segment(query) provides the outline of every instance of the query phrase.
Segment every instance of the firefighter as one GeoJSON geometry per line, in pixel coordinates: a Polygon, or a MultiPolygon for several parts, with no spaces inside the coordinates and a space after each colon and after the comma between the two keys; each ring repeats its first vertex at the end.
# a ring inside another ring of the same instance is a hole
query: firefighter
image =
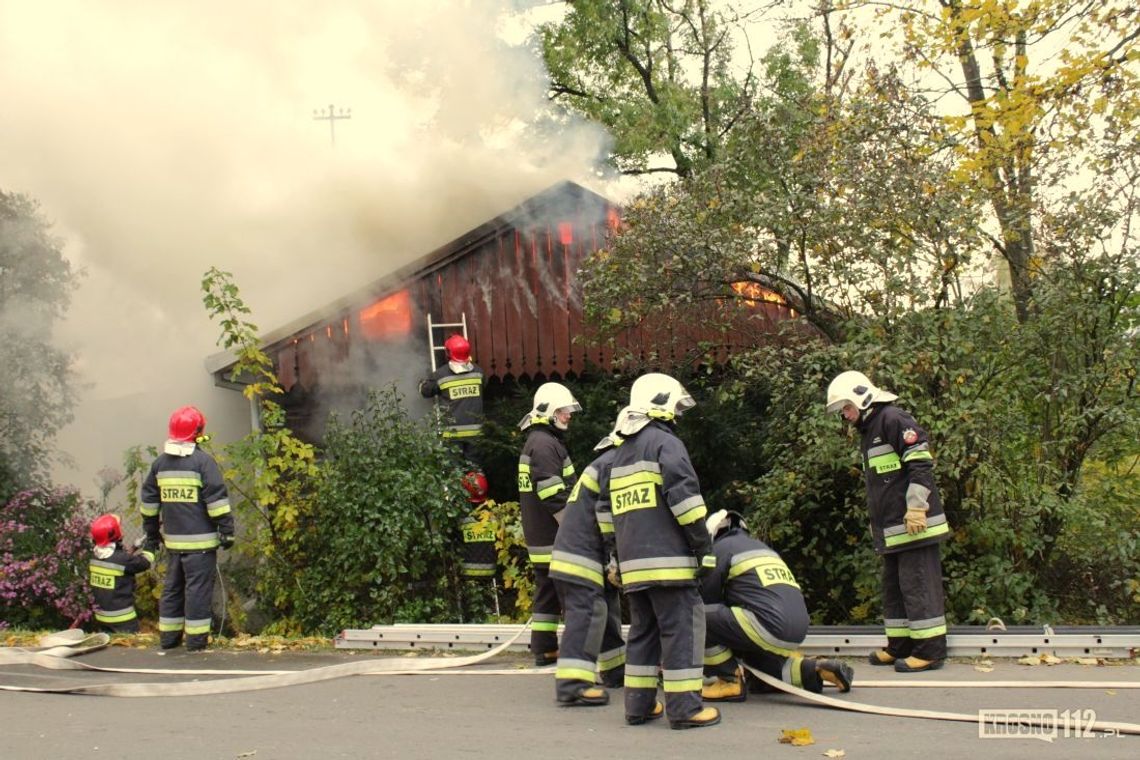
{"type": "Polygon", "coordinates": [[[470,345],[466,338],[457,333],[450,336],[444,343],[448,361],[420,383],[419,388],[420,394],[425,398],[440,396],[446,400],[448,409],[448,419],[441,437],[456,444],[463,458],[477,467],[481,466],[475,444],[482,432],[484,375],[481,369],[471,361],[470,345]]]}
{"type": "Polygon", "coordinates": [[[234,542],[234,521],[224,480],[216,461],[196,444],[209,439],[204,435],[206,419],[196,407],[186,406],[173,411],[168,424],[168,438],[160,455],[152,465],[141,489],[141,510],[148,551],[154,551],[161,541],[168,552],[167,569],[159,605],[160,646],[164,649],[176,648],[185,640],[186,651],[203,651],[207,646],[212,617],[211,605],[217,568],[217,548],[231,548],[234,542]]]}
{"type": "MultiPolygon", "coordinates": [[[[613,581],[617,578],[597,521],[597,502],[608,498],[609,468],[622,439],[615,429],[594,448],[600,454],[583,471],[570,495],[555,539],[549,573],[563,602],[565,622],[556,670],[556,698],[561,705],[604,705],[609,703],[609,693],[602,687],[619,688],[624,680],[625,648],[621,630],[620,591],[613,581]],[[596,686],[595,669],[603,687],[596,686]]],[[[624,410],[619,416],[619,422],[626,415],[624,410]]]]}
{"type": "Polygon", "coordinates": [[[706,684],[701,694],[706,701],[742,701],[746,700],[745,673],[738,661],[785,682],[818,693],[822,691],[824,681],[831,683],[844,692],[850,691],[854,671],[847,664],[838,661],[805,658],[795,650],[805,639],[809,623],[809,616],[803,595],[792,573],[777,553],[761,541],[749,535],[740,515],[721,510],[708,517],[706,526],[714,541],[715,569],[701,580],[701,592],[706,616],[705,663],[706,684]]]}
{"type": "Polygon", "coordinates": [[[582,409],[570,390],[558,383],[548,382],[539,387],[533,398],[532,410],[520,421],[519,428],[528,433],[518,464],[518,481],[520,512],[529,558],[534,571],[535,589],[532,610],[532,630],[530,647],[537,666],[556,664],[558,657],[557,629],[561,613],[561,601],[549,576],[549,566],[559,522],[569,494],[574,485],[575,470],[563,439],[573,413],[582,409]]]}
{"type": "Polygon", "coordinates": [[[95,519],[89,528],[95,547],[93,551],[94,556],[89,562],[89,581],[95,602],[94,615],[97,622],[114,633],[139,633],[139,621],[134,605],[135,588],[136,584],[135,575],[148,569],[154,564],[154,553],[143,547],[129,552],[122,544],[123,535],[119,516],[114,514],[105,514],[95,519]]]}
{"type": "Polygon", "coordinates": [[[608,515],[599,510],[598,523],[607,534],[612,526],[621,583],[630,609],[624,701],[627,724],[638,725],[667,713],[671,728],[680,729],[716,725],[721,713],[714,707],[701,708],[702,656],[705,623],[697,578],[715,566],[711,541],[705,523],[706,507],[686,448],[674,430],[676,417],[695,403],[678,381],[664,374],[653,373],[640,376],[630,389],[630,409],[619,430],[625,441],[617,450],[610,468],[608,515]],[[659,666],[665,693],[665,705],[656,699],[659,666]]]}
{"type": "Polygon", "coordinates": [[[893,665],[897,672],[916,672],[941,668],[946,656],[946,626],[939,544],[951,535],[933,476],[933,458],[927,433],[910,414],[893,403],[898,396],[875,386],[863,373],[849,370],[838,375],[828,386],[826,411],[836,413],[859,430],[874,552],[883,556],[882,583],[883,611],[888,646],[869,655],[871,665],[893,665]]]}
{"type": "Polygon", "coordinates": [[[462,565],[462,573],[464,577],[473,579],[492,578],[496,575],[497,557],[495,543],[498,523],[485,507],[488,495],[488,482],[482,472],[473,471],[465,474],[462,484],[468,495],[468,500],[472,510],[461,519],[461,529],[464,546],[462,565]]]}

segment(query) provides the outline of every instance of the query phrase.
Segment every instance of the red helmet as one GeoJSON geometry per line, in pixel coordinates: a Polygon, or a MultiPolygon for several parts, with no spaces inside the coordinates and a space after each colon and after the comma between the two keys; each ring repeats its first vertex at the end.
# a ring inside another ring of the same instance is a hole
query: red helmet
{"type": "Polygon", "coordinates": [[[467,362],[470,358],[470,345],[466,338],[459,334],[454,334],[446,340],[444,344],[449,360],[457,362],[467,362]]]}
{"type": "Polygon", "coordinates": [[[101,547],[111,545],[122,539],[122,531],[119,516],[112,514],[106,514],[95,519],[90,527],[92,539],[96,545],[101,547]]]}
{"type": "Polygon", "coordinates": [[[184,406],[173,412],[169,420],[168,429],[169,440],[177,442],[194,442],[204,429],[206,424],[205,416],[196,408],[192,406],[184,406]]]}
{"type": "Polygon", "coordinates": [[[463,487],[468,493],[468,500],[473,503],[482,503],[487,500],[488,494],[488,482],[485,476],[482,472],[472,471],[465,474],[462,480],[463,487]]]}

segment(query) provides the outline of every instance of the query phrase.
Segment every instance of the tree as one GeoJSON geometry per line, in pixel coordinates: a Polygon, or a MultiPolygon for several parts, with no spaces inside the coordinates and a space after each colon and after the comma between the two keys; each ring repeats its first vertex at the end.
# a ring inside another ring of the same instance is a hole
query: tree
{"type": "Polygon", "coordinates": [[[1042,215],[1072,201],[1068,190],[1085,184],[1090,176],[1112,177],[1131,185],[1136,176],[1137,119],[1140,115],[1140,22],[1133,3],[1110,0],[1042,0],[1030,3],[1002,0],[976,3],[959,0],[941,0],[905,5],[871,3],[879,8],[877,28],[899,30],[902,56],[946,84],[941,93],[956,97],[965,108],[945,118],[948,127],[959,139],[958,187],[979,193],[990,203],[998,230],[991,243],[1007,264],[1015,308],[1022,323],[1032,317],[1035,280],[1048,253],[1039,238],[1042,215]]]}
{"type": "Polygon", "coordinates": [[[730,6],[706,0],[578,0],[569,3],[564,20],[540,27],[543,55],[551,78],[550,97],[555,102],[609,128],[615,140],[610,159],[625,174],[668,172],[684,178],[715,159],[724,139],[745,112],[755,93],[755,81],[750,70],[733,73],[733,34],[742,19],[730,6]],[[666,166],[652,165],[659,156],[667,159],[666,166]]]}
{"type": "Polygon", "coordinates": [[[0,365],[0,471],[17,484],[31,483],[44,476],[54,456],[51,446],[55,433],[72,419],[75,379],[70,356],[52,344],[52,329],[66,311],[78,276],[62,253],[62,242],[51,233],[51,225],[42,214],[37,203],[26,196],[0,191],[0,330],[5,335],[4,360],[0,365]]]}

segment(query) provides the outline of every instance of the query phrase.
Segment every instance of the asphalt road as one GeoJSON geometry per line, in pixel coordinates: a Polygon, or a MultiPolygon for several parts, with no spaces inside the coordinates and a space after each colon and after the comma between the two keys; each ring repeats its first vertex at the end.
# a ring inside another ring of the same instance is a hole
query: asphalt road
{"type": "MultiPolygon", "coordinates": [[[[847,758],[949,758],[976,754],[989,758],[1140,758],[1140,736],[1057,736],[1056,740],[979,738],[979,723],[877,716],[817,707],[787,695],[752,695],[746,703],[722,704],[723,723],[711,728],[673,732],[664,720],[637,727],[625,725],[619,690],[608,707],[564,708],[555,705],[552,673],[527,671],[520,656],[507,654],[478,667],[518,670],[512,674],[381,676],[357,676],[306,685],[213,696],[130,698],[0,692],[0,758],[155,758],[162,760],[357,758],[563,758],[653,760],[672,758],[817,758],[834,749],[847,758]],[[799,747],[778,743],[782,730],[808,728],[816,743],[799,747]]],[[[856,663],[856,688],[848,695],[825,692],[851,702],[977,715],[979,708],[1069,710],[1102,721],[1140,723],[1140,689],[1113,688],[1113,682],[1140,681],[1140,666],[1133,664],[1096,667],[1071,664],[1029,667],[998,660],[987,674],[968,663],[953,663],[938,672],[904,675],[856,663]],[[1093,681],[1104,685],[1093,689],[1055,688],[906,688],[922,680],[985,681],[1093,681]],[[859,687],[860,679],[898,683],[900,687],[859,687]]],[[[339,652],[275,654],[223,651],[194,655],[115,647],[83,656],[83,661],[103,667],[193,669],[304,669],[392,654],[339,652]]],[[[2,665],[0,684],[25,686],[74,685],[119,682],[185,681],[189,677],[45,670],[27,665],[2,665]]]]}

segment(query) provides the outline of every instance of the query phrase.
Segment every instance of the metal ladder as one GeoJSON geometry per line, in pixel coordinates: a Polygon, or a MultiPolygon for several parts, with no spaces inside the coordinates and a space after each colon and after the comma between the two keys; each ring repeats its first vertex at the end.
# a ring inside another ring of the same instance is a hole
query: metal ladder
{"type": "Polygon", "coordinates": [[[432,315],[428,312],[427,320],[428,337],[430,349],[431,367],[433,374],[438,366],[436,355],[437,351],[446,351],[442,342],[438,344],[435,341],[437,329],[446,332],[447,328],[460,328],[465,339],[468,339],[468,333],[465,313],[461,313],[461,321],[456,323],[435,323],[432,319],[432,315]]]}

